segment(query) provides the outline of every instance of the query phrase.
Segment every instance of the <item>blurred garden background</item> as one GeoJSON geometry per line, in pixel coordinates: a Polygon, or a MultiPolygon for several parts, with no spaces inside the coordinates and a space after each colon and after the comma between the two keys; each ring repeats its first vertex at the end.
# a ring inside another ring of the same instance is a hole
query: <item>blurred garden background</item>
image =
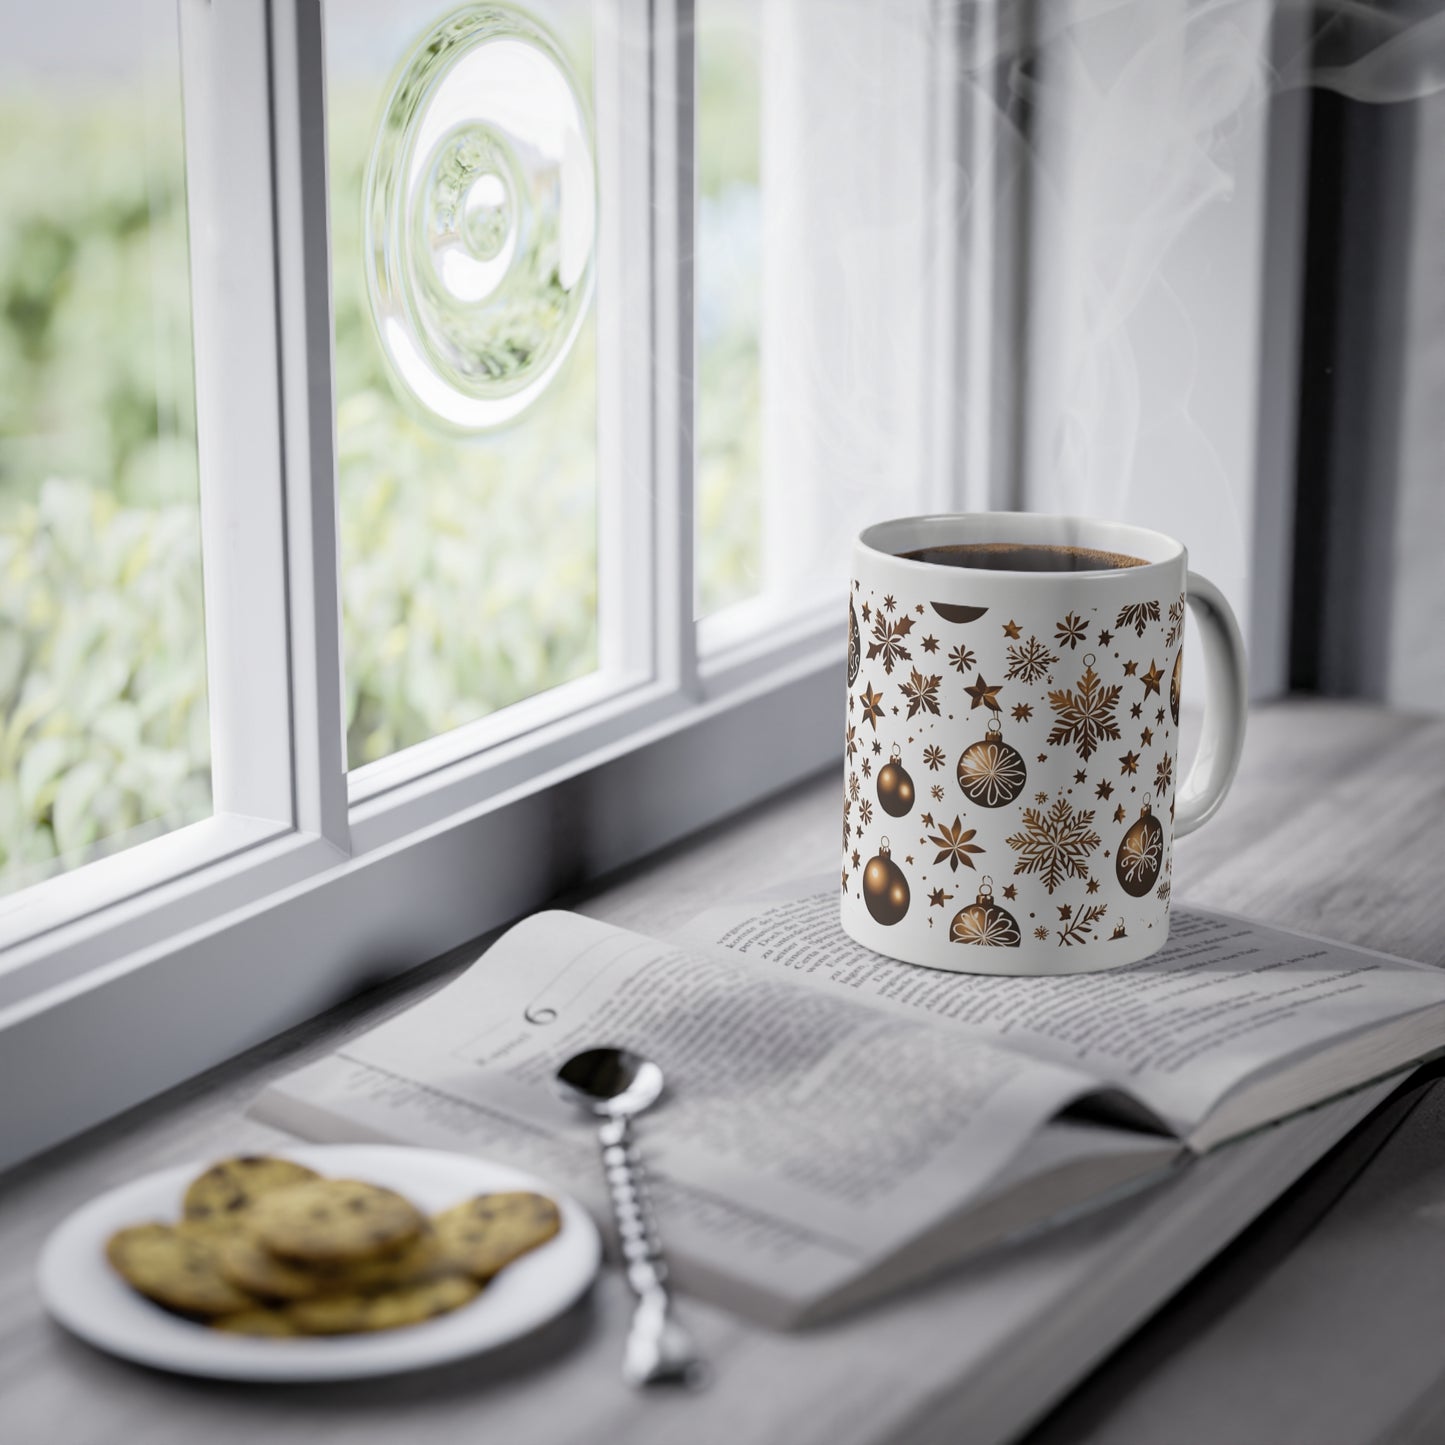
{"type": "MultiPolygon", "coordinates": [[[[168,0],[59,0],[39,10],[0,0],[9,47],[0,61],[0,889],[7,890],[210,812],[210,763],[182,128],[174,7],[168,0]]],[[[547,396],[509,428],[485,439],[458,438],[414,415],[394,393],[372,326],[361,267],[361,182],[386,80],[409,40],[435,16],[408,3],[328,4],[329,98],[338,460],[347,758],[356,767],[593,670],[597,657],[596,351],[590,323],[547,396]]],[[[759,587],[757,6],[704,0],[700,24],[698,613],[750,596],[759,587]]],[[[585,82],[590,51],[589,7],[560,3],[538,10],[562,36],[585,82]]]]}

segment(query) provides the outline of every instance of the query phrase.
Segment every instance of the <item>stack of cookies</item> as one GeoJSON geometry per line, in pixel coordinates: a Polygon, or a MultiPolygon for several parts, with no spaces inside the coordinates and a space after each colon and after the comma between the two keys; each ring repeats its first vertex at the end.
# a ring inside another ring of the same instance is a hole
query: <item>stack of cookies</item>
{"type": "Polygon", "coordinates": [[[326,1177],[288,1159],[244,1155],[222,1161],[199,1175],[186,1190],[181,1221],[143,1224],[120,1230],[106,1245],[109,1262],[137,1291],[164,1307],[221,1330],[259,1336],[335,1335],[397,1328],[448,1313],[470,1302],[500,1269],[557,1234],[561,1219],[554,1201],[527,1191],[479,1195],[429,1218],[400,1193],[371,1183],[326,1177]]]}

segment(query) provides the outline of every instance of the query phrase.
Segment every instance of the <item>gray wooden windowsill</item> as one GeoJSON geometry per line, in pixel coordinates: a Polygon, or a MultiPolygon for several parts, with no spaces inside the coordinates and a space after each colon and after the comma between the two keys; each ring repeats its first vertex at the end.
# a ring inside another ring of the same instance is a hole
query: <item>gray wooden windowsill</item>
{"type": "MultiPolygon", "coordinates": [[[[447,981],[479,951],[483,939],[389,983],[0,1178],[0,1439],[8,1445],[190,1445],[194,1442],[394,1441],[616,1442],[829,1439],[828,1400],[807,1393],[807,1352],[830,1349],[828,1330],[812,1332],[785,1394],[766,1384],[770,1337],[688,1301],[688,1313],[719,1369],[705,1399],[637,1402],[615,1380],[626,1299],[617,1278],[604,1277],[591,1299],[536,1337],[486,1358],[415,1377],[343,1387],[239,1387],[176,1379],[117,1363],[72,1339],[44,1319],[33,1289],[32,1264],[51,1225],[94,1193],[159,1166],[286,1142],[242,1113],[264,1083],[326,1053],[447,981]]],[[[1282,1258],[1246,1251],[1220,1261],[1038,1427],[1038,1445],[1065,1442],[1428,1440],[1445,1417],[1441,1338],[1445,1330],[1445,1145],[1436,1146],[1445,1107],[1436,1090],[1359,1176],[1338,1186],[1331,1210],[1282,1258]]],[[[1179,845],[1175,874],[1181,902],[1215,906],[1436,964],[1445,963],[1445,721],[1403,716],[1370,706],[1298,700],[1261,710],[1253,717],[1240,777],[1217,819],[1179,845]]],[[[832,772],[562,904],[641,931],[665,932],[716,898],[834,865],[838,781],[832,772]]],[[[876,1439],[888,1439],[896,1411],[880,1409],[876,1439]]],[[[868,1422],[850,1418],[847,1439],[868,1434],[868,1422]]]]}

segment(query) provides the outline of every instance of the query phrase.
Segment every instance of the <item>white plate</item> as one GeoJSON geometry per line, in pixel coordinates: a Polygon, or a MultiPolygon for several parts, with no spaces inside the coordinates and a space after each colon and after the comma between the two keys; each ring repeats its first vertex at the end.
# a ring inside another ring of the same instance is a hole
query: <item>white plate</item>
{"type": "Polygon", "coordinates": [[[530,1175],[473,1157],[428,1150],[378,1145],[305,1146],[278,1152],[326,1175],[366,1180],[398,1190],[431,1213],[479,1193],[531,1189],[557,1201],[563,1225],[554,1239],[508,1266],[468,1305],[448,1315],[394,1331],[342,1337],[258,1338],[230,1335],[171,1315],[135,1292],[108,1266],[105,1242],[119,1228],[148,1221],[179,1219],[184,1189],[205,1164],[190,1164],[163,1170],[104,1194],[72,1213],[49,1237],[38,1262],[38,1285],[44,1305],[60,1324],[101,1350],[154,1367],[206,1377],[266,1381],[320,1381],[374,1376],[431,1366],[490,1349],[528,1333],[563,1312],[585,1291],[599,1269],[600,1243],[594,1223],[581,1205],[530,1175]]]}

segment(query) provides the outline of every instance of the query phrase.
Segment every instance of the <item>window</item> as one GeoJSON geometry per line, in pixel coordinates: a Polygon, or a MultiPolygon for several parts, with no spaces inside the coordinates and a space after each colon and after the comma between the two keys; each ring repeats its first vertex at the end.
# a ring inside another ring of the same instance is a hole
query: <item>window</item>
{"type": "MultiPolygon", "coordinates": [[[[192,0],[71,0],[39,17],[4,0],[6,32],[120,76],[122,49],[145,29],[151,49],[109,92],[124,117],[89,116],[22,46],[6,59],[37,78],[59,139],[117,187],[116,155],[132,155],[132,190],[96,210],[140,256],[110,255],[80,279],[125,300],[124,366],[31,368],[2,424],[9,527],[45,490],[24,466],[73,470],[98,385],[140,388],[132,430],[107,429],[76,554],[100,553],[101,524],[164,527],[95,622],[107,650],[126,652],[133,694],[171,727],[155,805],[123,820],[173,831],[144,841],[105,820],[104,789],[135,773],[150,741],[119,732],[96,795],[61,812],[135,845],[15,893],[0,914],[0,1086],[50,1100],[6,1146],[24,1154],[273,1032],[378,973],[418,962],[822,766],[831,755],[842,637],[817,559],[848,526],[820,453],[777,505],[769,487],[796,458],[767,456],[769,367],[792,363],[769,311],[764,215],[783,217],[807,134],[764,156],[758,144],[775,54],[794,65],[806,36],[765,34],[763,6],[704,6],[702,54],[686,0],[539,0],[522,7],[417,5],[387,0],[273,0],[267,7],[192,0]],[[36,458],[41,382],[70,409],[50,415],[54,457],[36,458]],[[169,633],[137,637],[124,614],[152,594],[169,633]],[[769,530],[808,525],[785,552],[769,530]],[[123,260],[145,284],[117,287],[123,260]]],[[[799,378],[786,406],[835,404],[831,378],[799,378]]],[[[69,752],[55,770],[68,797],[97,772],[69,752]]],[[[23,274],[65,298],[43,246],[23,274]]],[[[23,145],[5,157],[7,218],[27,214],[13,203],[23,145]]],[[[844,55],[827,81],[835,113],[845,110],[844,55]]],[[[845,359],[852,366],[876,334],[877,305],[845,359]]],[[[881,116],[891,92],[882,82],[868,101],[881,116]]],[[[106,323],[98,301],[78,321],[106,323]]]]}
{"type": "MultiPolygon", "coordinates": [[[[1146,76],[1106,15],[1044,26],[1032,7],[900,0],[531,0],[522,7],[392,1],[0,0],[0,121],[13,139],[0,156],[0,546],[0,681],[9,711],[0,745],[0,841],[10,894],[0,901],[0,1095],[45,1100],[6,1145],[22,1156],[326,1006],[367,980],[415,964],[835,762],[844,636],[839,609],[851,535],[876,514],[1057,502],[1050,463],[1101,384],[1127,404],[1130,376],[1091,368],[1081,256],[1112,277],[1119,226],[1069,142],[1080,105],[1148,160],[1174,139],[1204,165],[1243,143],[1259,180],[1263,130],[1238,130],[1211,79],[1235,32],[1210,9],[1184,71],[1215,101],[1205,149],[1099,98],[1146,76]],[[46,554],[13,539],[64,513],[74,608],[15,600],[46,554]],[[30,731],[16,723],[54,659],[85,660],[66,677],[88,712],[51,704],[30,731]],[[14,800],[24,793],[50,837],[19,847],[14,800]],[[107,547],[150,527],[154,539],[109,563],[107,547]],[[114,666],[87,651],[91,618],[114,666]]],[[[1158,310],[1129,317],[1146,342],[1188,283],[1218,347],[1211,387],[1156,369],[1146,383],[1223,406],[1257,372],[1248,289],[1216,307],[1218,246],[1202,243],[1150,292],[1158,310]]],[[[1249,432],[1236,406],[1226,424],[1234,466],[1249,432]]],[[[1234,208],[1258,238],[1262,185],[1234,208]]],[[[1110,456],[1098,451],[1090,478],[1113,487],[1110,456]]],[[[1259,25],[1240,64],[1261,75],[1259,25]]]]}

